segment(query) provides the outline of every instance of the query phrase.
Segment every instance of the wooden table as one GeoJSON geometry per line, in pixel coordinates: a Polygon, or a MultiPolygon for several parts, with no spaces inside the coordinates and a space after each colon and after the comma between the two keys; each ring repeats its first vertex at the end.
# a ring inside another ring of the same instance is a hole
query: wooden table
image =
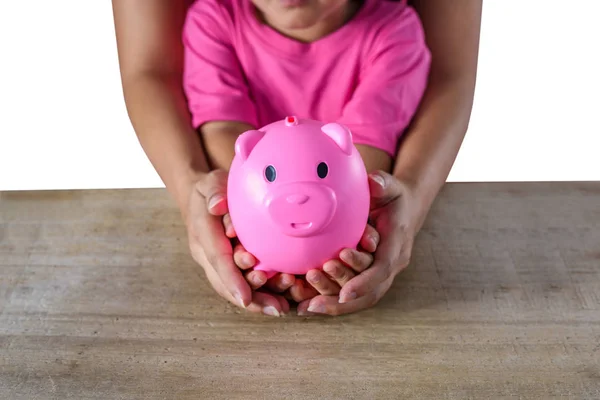
{"type": "Polygon", "coordinates": [[[600,183],[539,183],[535,184],[449,184],[442,193],[416,243],[412,267],[401,275],[379,306],[361,313],[337,318],[268,317],[241,312],[216,296],[189,256],[184,231],[172,202],[164,190],[9,192],[0,194],[0,399],[310,399],[497,398],[517,396],[545,399],[561,396],[573,398],[600,398],[600,183]]]}

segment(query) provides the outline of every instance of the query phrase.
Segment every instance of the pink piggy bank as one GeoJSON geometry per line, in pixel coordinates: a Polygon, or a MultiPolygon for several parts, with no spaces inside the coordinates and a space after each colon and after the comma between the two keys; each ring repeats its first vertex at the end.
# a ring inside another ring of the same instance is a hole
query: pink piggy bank
{"type": "Polygon", "coordinates": [[[254,269],[265,271],[269,277],[278,272],[301,275],[312,269],[321,268],[326,261],[337,258],[342,248],[356,248],[367,224],[370,198],[367,173],[361,157],[353,143],[351,133],[346,127],[336,123],[325,124],[315,121],[288,117],[284,120],[270,124],[259,130],[248,131],[239,136],[235,145],[235,156],[230,169],[228,181],[228,205],[232,223],[241,244],[259,260],[254,269]]]}

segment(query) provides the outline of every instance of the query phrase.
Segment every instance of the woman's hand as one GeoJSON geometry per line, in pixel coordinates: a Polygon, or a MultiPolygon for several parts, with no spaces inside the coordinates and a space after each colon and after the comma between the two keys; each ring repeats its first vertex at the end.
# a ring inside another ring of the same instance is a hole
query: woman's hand
{"type": "Polygon", "coordinates": [[[417,223],[421,216],[421,207],[410,185],[404,184],[388,173],[380,171],[370,176],[369,180],[371,195],[371,207],[370,218],[380,236],[380,241],[371,267],[344,282],[338,295],[332,291],[301,302],[298,307],[298,315],[320,314],[339,315],[359,311],[374,306],[384,295],[389,289],[396,275],[409,265],[413,243],[417,228],[417,223]]]}
{"type": "Polygon", "coordinates": [[[188,210],[185,214],[190,249],[194,260],[204,268],[207,277],[214,289],[223,297],[232,303],[254,312],[262,312],[268,315],[278,316],[289,312],[289,305],[286,299],[281,296],[267,293],[261,293],[253,291],[234,261],[232,244],[226,233],[228,213],[226,197],[227,177],[227,172],[222,170],[215,170],[202,176],[193,186],[190,193],[188,210]]]}

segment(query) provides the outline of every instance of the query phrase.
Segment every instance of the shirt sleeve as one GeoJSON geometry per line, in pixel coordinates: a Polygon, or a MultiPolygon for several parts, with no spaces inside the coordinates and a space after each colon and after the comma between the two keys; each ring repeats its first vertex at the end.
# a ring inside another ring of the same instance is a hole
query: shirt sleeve
{"type": "Polygon", "coordinates": [[[354,143],[369,145],[385,151],[393,157],[396,156],[398,140],[410,123],[422,99],[427,83],[431,59],[431,54],[426,44],[421,22],[416,12],[411,7],[405,7],[400,18],[391,18],[376,37],[363,65],[358,84],[351,98],[344,108],[339,122],[351,129],[354,143]]]}
{"type": "Polygon", "coordinates": [[[213,121],[237,121],[256,126],[256,107],[250,95],[247,83],[231,40],[233,33],[233,24],[231,17],[221,4],[214,0],[201,0],[196,2],[189,8],[183,30],[184,64],[183,85],[192,118],[193,127],[197,128],[206,122],[213,121]]]}

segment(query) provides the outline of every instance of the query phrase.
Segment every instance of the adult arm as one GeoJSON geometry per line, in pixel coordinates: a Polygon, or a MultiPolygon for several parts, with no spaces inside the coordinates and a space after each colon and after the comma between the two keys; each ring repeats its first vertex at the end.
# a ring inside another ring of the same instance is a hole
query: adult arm
{"type": "Polygon", "coordinates": [[[167,189],[174,198],[183,214],[187,213],[189,196],[191,188],[201,175],[207,173],[209,168],[203,147],[197,133],[192,128],[184,94],[182,89],[183,53],[181,34],[186,12],[186,5],[184,0],[174,0],[167,2],[160,0],[113,0],[113,10],[123,90],[128,113],[133,126],[142,147],[167,189]]]}
{"type": "MultiPolygon", "coordinates": [[[[223,217],[226,213],[226,172],[217,170],[210,172],[209,160],[220,167],[229,154],[216,152],[207,157],[201,140],[192,123],[184,91],[182,87],[184,67],[184,51],[181,37],[188,9],[185,0],[113,0],[113,9],[122,82],[128,114],[141,145],[149,159],[178,205],[186,223],[192,256],[203,267],[210,282],[217,292],[228,300],[253,311],[276,315],[290,310],[285,299],[265,294],[252,293],[242,274],[234,263],[232,246],[223,229],[223,217]]],[[[233,140],[231,129],[215,124],[206,124],[206,131],[210,137],[208,141],[214,150],[220,147],[214,140],[233,140]]]]}
{"type": "Polygon", "coordinates": [[[128,114],[141,145],[158,174],[184,214],[187,209],[190,189],[200,176],[212,169],[228,169],[232,159],[235,140],[238,135],[252,126],[243,123],[212,121],[200,126],[200,134],[193,128],[184,92],[182,88],[184,53],[181,37],[187,10],[186,2],[182,0],[165,1],[159,0],[131,0],[125,1],[113,0],[113,9],[122,82],[128,114]]]}
{"type": "Polygon", "coordinates": [[[413,0],[412,4],[420,16],[425,30],[427,43],[432,55],[432,61],[428,86],[418,111],[399,148],[393,173],[398,180],[412,187],[420,204],[419,212],[416,216],[415,227],[419,230],[435,198],[447,179],[467,130],[472,108],[476,78],[482,7],[482,0],[413,0]]]}

